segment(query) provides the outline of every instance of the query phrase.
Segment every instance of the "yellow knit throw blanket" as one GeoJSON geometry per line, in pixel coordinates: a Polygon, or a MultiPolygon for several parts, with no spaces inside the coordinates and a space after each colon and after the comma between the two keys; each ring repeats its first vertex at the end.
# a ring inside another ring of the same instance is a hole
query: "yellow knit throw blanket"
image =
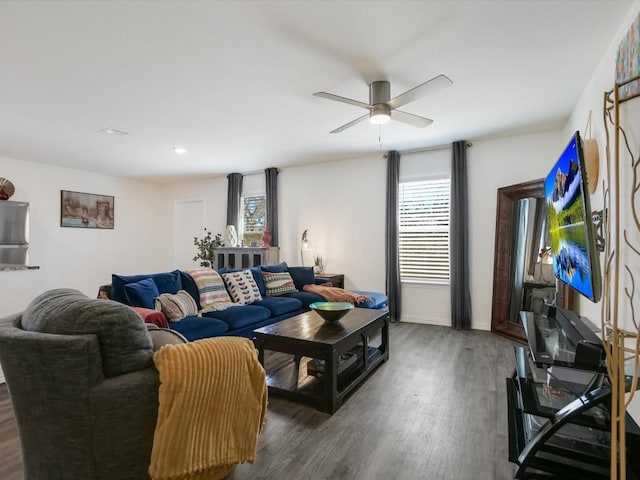
{"type": "Polygon", "coordinates": [[[259,434],[265,419],[267,402],[267,389],[264,370],[257,359],[257,353],[251,341],[245,338],[233,337],[222,337],[205,339],[190,343],[164,346],[154,354],[153,358],[160,375],[159,408],[149,471],[153,480],[211,480],[224,478],[237,463],[254,462],[259,434]]]}

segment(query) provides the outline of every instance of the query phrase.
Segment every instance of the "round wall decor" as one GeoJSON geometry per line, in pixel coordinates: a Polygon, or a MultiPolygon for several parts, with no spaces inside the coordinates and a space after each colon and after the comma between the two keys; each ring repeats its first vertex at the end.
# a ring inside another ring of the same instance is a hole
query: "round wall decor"
{"type": "Polygon", "coordinates": [[[0,177],[0,200],[8,200],[15,192],[15,188],[12,182],[6,178],[0,177]]]}

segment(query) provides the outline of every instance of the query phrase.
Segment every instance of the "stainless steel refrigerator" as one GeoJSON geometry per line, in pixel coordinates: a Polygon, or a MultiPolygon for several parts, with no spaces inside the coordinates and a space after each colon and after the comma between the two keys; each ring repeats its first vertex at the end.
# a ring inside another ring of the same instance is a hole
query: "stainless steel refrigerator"
{"type": "Polygon", "coordinates": [[[25,202],[7,201],[0,201],[0,268],[27,268],[29,259],[28,251],[29,247],[29,203],[25,202]]]}

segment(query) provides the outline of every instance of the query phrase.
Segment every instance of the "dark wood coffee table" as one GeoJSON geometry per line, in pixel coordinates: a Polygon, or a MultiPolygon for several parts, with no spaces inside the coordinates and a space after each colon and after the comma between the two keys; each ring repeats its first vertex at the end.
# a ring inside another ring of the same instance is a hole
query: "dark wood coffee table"
{"type": "Polygon", "coordinates": [[[254,341],[259,353],[259,360],[266,369],[269,392],[311,404],[328,413],[334,413],[342,404],[349,393],[367,378],[377,366],[389,358],[389,314],[387,309],[376,309],[354,308],[337,323],[327,323],[317,313],[310,311],[254,331],[254,341]],[[270,353],[265,364],[265,351],[281,352],[277,354],[270,353]]]}

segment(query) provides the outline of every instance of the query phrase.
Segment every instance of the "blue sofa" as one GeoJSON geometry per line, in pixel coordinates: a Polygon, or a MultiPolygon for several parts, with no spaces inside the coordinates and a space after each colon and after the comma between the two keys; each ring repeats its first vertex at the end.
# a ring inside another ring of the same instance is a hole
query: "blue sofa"
{"type": "MultiPolygon", "coordinates": [[[[190,341],[204,338],[227,335],[240,336],[252,338],[254,330],[299,314],[309,309],[309,304],[326,300],[315,293],[303,291],[304,285],[325,282],[320,278],[316,279],[312,267],[290,267],[284,262],[279,264],[256,266],[249,269],[259,289],[263,299],[244,306],[233,306],[221,311],[204,312],[201,316],[188,316],[179,321],[169,321],[170,328],[177,331],[190,341]],[[298,291],[278,296],[267,296],[265,284],[261,272],[289,272],[298,291]]],[[[125,285],[145,283],[151,278],[159,293],[169,293],[174,294],[179,290],[186,290],[194,300],[199,310],[201,309],[199,291],[193,278],[185,271],[175,270],[171,272],[125,276],[112,274],[111,299],[135,307],[149,307],[134,301],[125,289],[125,285]]],[[[356,306],[367,308],[384,308],[387,304],[387,298],[383,293],[359,291],[372,299],[356,306]]],[[[220,274],[232,271],[227,269],[219,269],[220,274]]]]}

